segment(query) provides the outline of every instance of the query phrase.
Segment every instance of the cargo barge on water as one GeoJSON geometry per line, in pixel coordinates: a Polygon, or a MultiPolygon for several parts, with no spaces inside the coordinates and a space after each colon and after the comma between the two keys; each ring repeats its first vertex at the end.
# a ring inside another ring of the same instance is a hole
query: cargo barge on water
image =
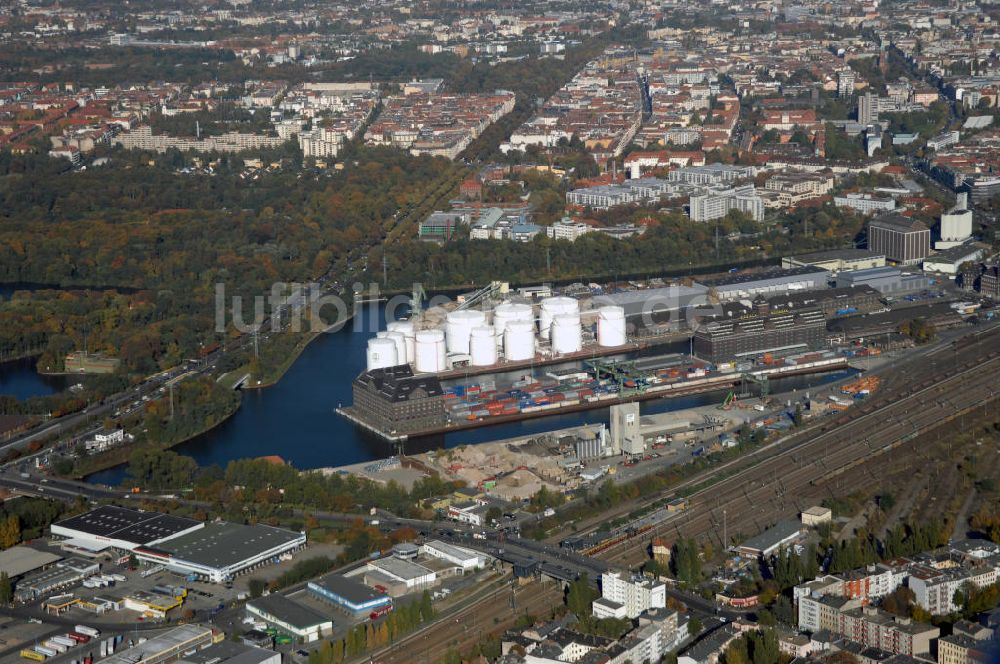
{"type": "Polygon", "coordinates": [[[392,442],[401,442],[414,437],[436,435],[554,415],[606,407],[622,403],[729,390],[752,383],[763,385],[770,379],[838,370],[848,367],[847,357],[827,351],[806,353],[776,360],[767,355],[757,362],[725,363],[716,366],[687,356],[672,355],[638,361],[587,361],[586,370],[541,376],[528,375],[505,386],[497,386],[495,382],[461,383],[445,386],[435,376],[415,375],[406,365],[365,372],[354,381],[354,405],[337,409],[338,413],[392,442]]]}

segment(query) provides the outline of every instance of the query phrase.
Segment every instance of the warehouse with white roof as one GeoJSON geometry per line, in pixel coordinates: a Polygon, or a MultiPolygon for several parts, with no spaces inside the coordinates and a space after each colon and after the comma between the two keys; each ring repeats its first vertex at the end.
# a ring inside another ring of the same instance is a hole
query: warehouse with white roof
{"type": "Polygon", "coordinates": [[[463,573],[468,571],[477,569],[485,566],[487,562],[487,556],[478,552],[437,540],[433,540],[421,545],[421,553],[429,557],[441,559],[461,567],[463,573]]]}

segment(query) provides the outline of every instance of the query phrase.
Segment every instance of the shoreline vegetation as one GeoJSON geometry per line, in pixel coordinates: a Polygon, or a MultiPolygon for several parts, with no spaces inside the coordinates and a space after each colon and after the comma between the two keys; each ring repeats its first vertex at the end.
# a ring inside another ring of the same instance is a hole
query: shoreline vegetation
{"type": "MultiPolygon", "coordinates": [[[[277,385],[312,343],[337,323],[332,323],[322,332],[297,333],[283,332],[274,338],[286,341],[284,345],[273,341],[262,345],[260,358],[240,365],[222,373],[215,379],[222,386],[229,386],[245,374],[260,375],[259,382],[250,379],[240,387],[240,391],[263,390],[277,385]],[[286,343],[294,335],[301,336],[291,344],[286,343]]],[[[167,442],[139,442],[81,459],[87,463],[74,466],[69,476],[79,479],[126,464],[132,451],[139,448],[168,450],[191,441],[211,431],[237,414],[242,406],[241,396],[217,419],[167,442]]],[[[585,281],[611,278],[611,275],[579,275],[573,279],[541,280],[547,283],[567,284],[580,279],[585,281]]],[[[695,273],[711,274],[724,267],[722,263],[707,263],[689,267],[695,273]]],[[[475,290],[478,286],[474,283],[434,290],[444,293],[455,293],[475,290]]],[[[674,267],[648,274],[644,277],[661,276],[665,278],[675,276],[680,272],[674,267]]],[[[380,296],[387,298],[407,294],[403,289],[389,288],[379,292],[380,296]]],[[[745,267],[764,267],[780,259],[771,258],[752,262],[745,267]]],[[[357,316],[357,309],[353,307],[343,326],[347,325],[357,316]]]]}

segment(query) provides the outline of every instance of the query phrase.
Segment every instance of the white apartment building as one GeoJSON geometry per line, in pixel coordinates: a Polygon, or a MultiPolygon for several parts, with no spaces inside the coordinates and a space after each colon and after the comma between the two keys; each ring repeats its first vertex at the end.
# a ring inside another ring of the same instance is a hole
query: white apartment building
{"type": "Polygon", "coordinates": [[[594,602],[593,609],[594,615],[599,618],[614,617],[623,612],[625,617],[632,619],[651,609],[666,607],[666,589],[664,584],[649,579],[641,578],[630,579],[623,572],[607,572],[602,575],[601,582],[602,602],[598,600],[594,602]]]}
{"type": "Polygon", "coordinates": [[[545,229],[547,236],[554,239],[560,239],[572,241],[593,230],[589,225],[578,222],[574,222],[567,220],[558,220],[545,229]]]}
{"type": "Polygon", "coordinates": [[[708,164],[703,166],[686,167],[673,170],[668,174],[668,179],[673,182],[684,182],[690,184],[713,186],[734,182],[741,179],[752,178],[756,170],[750,166],[742,166],[719,164],[708,164]]]}
{"type": "Polygon", "coordinates": [[[872,196],[871,194],[853,193],[834,197],[834,204],[839,207],[849,207],[865,214],[869,214],[882,211],[890,211],[895,209],[896,205],[895,200],[889,197],[884,198],[872,196]]]}
{"type": "Polygon", "coordinates": [[[959,143],[960,134],[958,130],[953,130],[942,133],[928,140],[927,143],[927,148],[937,150],[959,143]]]}
{"type": "Polygon", "coordinates": [[[909,588],[914,592],[915,602],[933,615],[942,615],[960,610],[954,602],[955,592],[962,589],[967,582],[981,588],[994,584],[1000,577],[996,567],[987,565],[974,569],[956,566],[943,569],[937,569],[924,565],[917,565],[911,568],[908,583],[909,588]]]}
{"type": "Polygon", "coordinates": [[[692,220],[702,222],[722,218],[731,210],[738,210],[748,214],[756,221],[761,221],[764,216],[764,200],[757,193],[753,185],[746,185],[726,190],[709,189],[706,193],[690,197],[689,215],[692,220]]]}
{"type": "Polygon", "coordinates": [[[344,141],[344,136],[338,132],[325,128],[319,128],[299,133],[298,141],[304,157],[336,157],[344,141]]]}

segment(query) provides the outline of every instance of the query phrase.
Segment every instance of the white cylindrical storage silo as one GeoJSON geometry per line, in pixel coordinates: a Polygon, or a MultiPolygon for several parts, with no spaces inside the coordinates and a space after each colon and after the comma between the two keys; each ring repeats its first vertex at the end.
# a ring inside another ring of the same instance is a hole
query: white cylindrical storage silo
{"type": "Polygon", "coordinates": [[[490,366],[497,363],[497,356],[496,335],[493,327],[489,326],[482,326],[471,329],[470,342],[471,366],[490,366]]]}
{"type": "Polygon", "coordinates": [[[405,362],[410,363],[415,362],[415,329],[413,321],[394,321],[387,324],[387,331],[401,332],[404,336],[405,342],[406,355],[405,362]]]}
{"type": "Polygon", "coordinates": [[[493,325],[496,330],[498,335],[502,335],[505,329],[507,323],[513,320],[522,320],[531,321],[535,318],[531,305],[520,303],[505,303],[497,306],[494,311],[493,325]]]}
{"type": "Polygon", "coordinates": [[[395,366],[397,363],[397,348],[396,344],[393,340],[385,338],[375,338],[369,340],[367,345],[366,360],[366,366],[368,371],[395,366]]]}
{"type": "Polygon", "coordinates": [[[506,361],[521,361],[533,359],[535,355],[535,329],[533,321],[513,320],[506,324],[504,340],[504,353],[506,361]]]}
{"type": "Polygon", "coordinates": [[[626,334],[626,320],[623,306],[602,306],[598,311],[597,332],[598,344],[603,347],[612,347],[624,345],[627,341],[626,334]]]}
{"type": "Polygon", "coordinates": [[[531,305],[520,303],[505,303],[497,306],[494,311],[493,320],[493,326],[496,332],[498,346],[503,343],[506,326],[510,321],[519,320],[532,322],[534,319],[534,315],[531,305]]]}
{"type": "Polygon", "coordinates": [[[440,330],[424,330],[415,333],[415,368],[417,372],[429,372],[436,373],[444,370],[445,366],[444,348],[445,344],[445,334],[440,330]]]}
{"type": "Polygon", "coordinates": [[[469,341],[472,328],[486,325],[486,316],[482,311],[470,310],[460,310],[449,313],[446,318],[447,353],[469,354],[469,341]]]}
{"type": "Polygon", "coordinates": [[[402,332],[394,331],[388,331],[384,338],[391,340],[396,344],[396,364],[403,364],[407,363],[407,359],[405,337],[402,332]]]}
{"type": "Polygon", "coordinates": [[[557,314],[553,318],[551,328],[551,344],[553,353],[567,354],[580,351],[582,347],[582,332],[580,315],[576,313],[557,314]]]}
{"type": "Polygon", "coordinates": [[[552,297],[542,299],[539,320],[539,332],[541,337],[545,339],[550,339],[550,328],[554,317],[561,314],[571,314],[579,312],[579,304],[578,300],[568,297],[552,297]]]}

